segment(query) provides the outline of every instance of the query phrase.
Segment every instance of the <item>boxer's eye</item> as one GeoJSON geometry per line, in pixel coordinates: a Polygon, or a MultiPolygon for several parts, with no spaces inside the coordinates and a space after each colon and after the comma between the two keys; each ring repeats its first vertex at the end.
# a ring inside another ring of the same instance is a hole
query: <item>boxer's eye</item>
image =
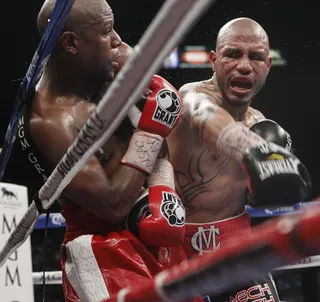
{"type": "Polygon", "coordinates": [[[232,54],[231,54],[227,57],[233,58],[237,58],[240,56],[238,54],[234,53],[232,54]]]}
{"type": "Polygon", "coordinates": [[[228,50],[225,52],[225,56],[229,58],[239,58],[241,55],[241,51],[236,49],[231,49],[233,50],[228,50]]]}
{"type": "Polygon", "coordinates": [[[249,56],[250,60],[264,60],[264,56],[262,54],[256,53],[251,53],[249,56]]]}

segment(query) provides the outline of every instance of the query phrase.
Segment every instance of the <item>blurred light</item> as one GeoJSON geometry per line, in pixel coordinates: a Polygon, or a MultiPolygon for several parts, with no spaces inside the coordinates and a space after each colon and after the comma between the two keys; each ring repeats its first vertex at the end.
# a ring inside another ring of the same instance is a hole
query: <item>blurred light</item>
{"type": "Polygon", "coordinates": [[[192,64],[200,64],[207,63],[209,60],[209,53],[204,51],[190,51],[188,52],[183,52],[181,55],[181,59],[185,62],[192,64]]]}
{"type": "Polygon", "coordinates": [[[210,50],[205,46],[184,46],[181,51],[180,56],[180,68],[210,68],[209,57],[210,59],[210,50]]]}
{"type": "Polygon", "coordinates": [[[283,66],[287,65],[287,61],[283,58],[281,53],[280,50],[276,49],[270,49],[270,55],[272,59],[272,65],[275,66],[283,66]]]}
{"type": "Polygon", "coordinates": [[[173,50],[169,56],[165,59],[164,64],[164,68],[170,69],[173,68],[178,68],[179,66],[179,59],[178,50],[176,49],[174,50],[173,50]]]}

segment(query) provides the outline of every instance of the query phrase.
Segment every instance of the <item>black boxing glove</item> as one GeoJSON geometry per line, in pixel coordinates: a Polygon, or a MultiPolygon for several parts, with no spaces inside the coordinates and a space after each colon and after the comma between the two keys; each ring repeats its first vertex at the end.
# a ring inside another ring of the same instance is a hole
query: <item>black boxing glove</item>
{"type": "Polygon", "coordinates": [[[289,133],[282,128],[279,124],[272,120],[268,119],[263,119],[258,122],[251,127],[250,130],[256,133],[266,140],[267,142],[271,142],[284,148],[290,151],[291,151],[292,143],[291,137],[289,133]]]}
{"type": "Polygon", "coordinates": [[[297,157],[287,150],[272,143],[267,143],[251,148],[247,150],[243,158],[243,162],[242,166],[248,178],[248,188],[251,194],[253,205],[262,207],[267,206],[290,205],[306,200],[311,192],[311,179],[309,173],[305,167],[297,157]]]}
{"type": "MultiPolygon", "coordinates": [[[[263,119],[258,122],[251,127],[250,130],[256,133],[263,138],[268,142],[271,142],[284,148],[288,150],[289,151],[291,151],[292,143],[291,137],[289,133],[280,126],[279,124],[272,120],[268,119],[263,119]]],[[[252,205],[254,205],[252,201],[252,198],[250,193],[248,189],[247,190],[245,196],[245,200],[247,204],[252,205]]]]}

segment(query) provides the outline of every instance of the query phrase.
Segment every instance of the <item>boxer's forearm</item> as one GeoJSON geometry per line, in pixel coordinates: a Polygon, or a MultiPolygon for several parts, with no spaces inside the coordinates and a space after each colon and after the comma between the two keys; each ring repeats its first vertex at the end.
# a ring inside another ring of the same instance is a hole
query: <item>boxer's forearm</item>
{"type": "Polygon", "coordinates": [[[186,100],[186,110],[185,114],[186,118],[189,122],[191,128],[197,132],[199,140],[210,149],[216,148],[219,154],[231,157],[239,163],[241,163],[245,151],[249,148],[266,142],[259,136],[251,131],[240,122],[236,122],[228,112],[219,106],[212,103],[205,94],[192,92],[187,94],[184,100],[186,100]]]}
{"type": "Polygon", "coordinates": [[[122,221],[126,218],[130,211],[132,207],[134,202],[138,197],[141,191],[141,189],[144,185],[146,180],[146,174],[139,170],[125,165],[120,165],[116,172],[113,175],[110,180],[109,188],[112,198],[109,198],[108,204],[116,216],[117,220],[122,221]]]}
{"type": "Polygon", "coordinates": [[[102,167],[96,158],[92,157],[85,166],[74,178],[64,191],[65,195],[80,206],[102,219],[111,224],[120,224],[124,221],[130,210],[135,200],[138,196],[145,181],[146,175],[137,169],[122,165],[120,165],[115,173],[111,177],[107,177],[107,174],[102,167]]]}

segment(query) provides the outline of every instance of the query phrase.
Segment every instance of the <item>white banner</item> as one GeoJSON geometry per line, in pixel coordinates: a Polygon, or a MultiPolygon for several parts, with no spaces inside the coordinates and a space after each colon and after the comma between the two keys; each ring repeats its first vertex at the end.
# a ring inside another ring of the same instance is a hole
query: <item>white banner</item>
{"type": "MultiPolygon", "coordinates": [[[[0,293],[2,302],[17,302],[34,301],[32,270],[32,262],[30,236],[21,247],[9,257],[5,264],[0,269],[0,293]]],[[[4,183],[0,183],[0,247],[3,247],[10,234],[19,222],[28,207],[28,199],[27,188],[19,185],[4,183]]]]}

